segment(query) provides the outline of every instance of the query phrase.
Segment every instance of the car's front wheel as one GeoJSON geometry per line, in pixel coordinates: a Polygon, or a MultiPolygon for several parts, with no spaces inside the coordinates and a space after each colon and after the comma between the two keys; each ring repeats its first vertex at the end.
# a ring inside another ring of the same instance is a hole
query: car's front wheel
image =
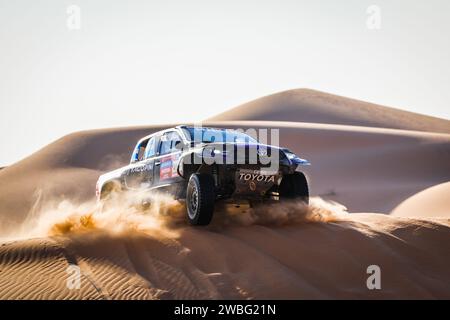
{"type": "Polygon", "coordinates": [[[208,174],[192,174],[187,185],[186,196],[186,204],[188,219],[192,225],[208,225],[212,219],[214,208],[215,199],[214,186],[214,180],[212,176],[208,174]]]}
{"type": "Polygon", "coordinates": [[[121,194],[122,189],[121,185],[119,181],[113,181],[106,183],[102,188],[100,194],[100,212],[104,212],[112,209],[116,206],[121,202],[119,198],[121,194]]]}
{"type": "Polygon", "coordinates": [[[305,176],[302,172],[295,172],[292,174],[288,174],[283,177],[279,188],[279,192],[280,200],[287,200],[285,199],[298,200],[305,202],[303,203],[309,204],[309,192],[307,180],[305,176]]]}

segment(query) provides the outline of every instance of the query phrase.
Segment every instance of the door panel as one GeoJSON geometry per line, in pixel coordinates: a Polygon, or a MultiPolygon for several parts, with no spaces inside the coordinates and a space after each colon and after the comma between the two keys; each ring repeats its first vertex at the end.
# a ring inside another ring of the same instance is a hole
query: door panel
{"type": "Polygon", "coordinates": [[[141,145],[136,146],[137,157],[137,162],[133,163],[127,171],[124,179],[126,184],[127,188],[132,189],[142,189],[149,188],[153,185],[153,181],[154,173],[153,175],[154,165],[154,158],[156,154],[156,145],[157,137],[153,137],[146,141],[142,141],[141,145]]]}
{"type": "Polygon", "coordinates": [[[154,159],[146,159],[148,160],[143,160],[131,166],[127,171],[124,179],[126,184],[127,188],[132,189],[141,189],[150,188],[153,184],[154,159]]]}

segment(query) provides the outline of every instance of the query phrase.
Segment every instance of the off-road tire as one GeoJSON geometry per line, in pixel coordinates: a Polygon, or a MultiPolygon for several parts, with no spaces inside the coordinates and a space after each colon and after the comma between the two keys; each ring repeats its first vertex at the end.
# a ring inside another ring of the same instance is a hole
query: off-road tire
{"type": "Polygon", "coordinates": [[[186,190],[186,207],[188,220],[193,225],[208,225],[213,217],[215,199],[214,186],[214,178],[209,174],[191,174],[186,190]]]}
{"type": "Polygon", "coordinates": [[[283,176],[279,189],[280,201],[287,200],[298,200],[302,201],[307,204],[309,204],[309,194],[308,183],[305,175],[301,172],[293,172],[295,173],[283,176]]]}

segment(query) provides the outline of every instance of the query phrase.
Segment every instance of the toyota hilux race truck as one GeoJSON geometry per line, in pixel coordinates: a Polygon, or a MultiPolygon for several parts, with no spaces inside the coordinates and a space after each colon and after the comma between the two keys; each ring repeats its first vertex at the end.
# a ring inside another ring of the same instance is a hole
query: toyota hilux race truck
{"type": "Polygon", "coordinates": [[[215,203],[221,201],[233,203],[237,205],[245,201],[254,206],[267,201],[275,201],[298,200],[308,204],[309,198],[308,184],[305,174],[297,169],[304,165],[309,165],[308,161],[300,158],[286,148],[259,143],[255,138],[240,131],[224,129],[189,126],[179,126],[148,135],[138,141],[131,157],[130,164],[99,176],[96,187],[97,200],[104,203],[116,192],[131,190],[169,193],[179,200],[185,200],[188,221],[194,225],[208,225],[212,219],[215,203]]]}

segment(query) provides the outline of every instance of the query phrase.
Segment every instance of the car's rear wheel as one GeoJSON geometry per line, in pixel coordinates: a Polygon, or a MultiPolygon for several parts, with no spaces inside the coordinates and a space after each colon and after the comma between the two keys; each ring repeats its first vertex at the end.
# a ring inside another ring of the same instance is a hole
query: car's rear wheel
{"type": "Polygon", "coordinates": [[[305,175],[301,172],[293,172],[295,173],[283,176],[279,189],[280,200],[299,200],[309,204],[309,194],[308,183],[305,175]]]}
{"type": "Polygon", "coordinates": [[[186,208],[189,222],[193,225],[208,225],[212,219],[214,208],[215,199],[214,186],[214,180],[212,176],[208,174],[192,174],[187,185],[186,196],[186,208]]]}

